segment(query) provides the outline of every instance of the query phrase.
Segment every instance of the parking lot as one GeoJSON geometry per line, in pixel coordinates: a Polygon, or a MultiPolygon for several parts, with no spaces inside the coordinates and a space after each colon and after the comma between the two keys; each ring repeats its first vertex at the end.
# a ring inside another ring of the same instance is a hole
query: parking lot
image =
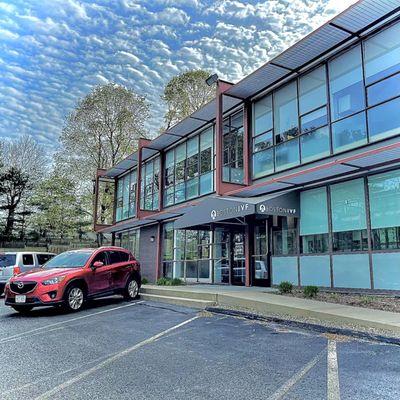
{"type": "Polygon", "coordinates": [[[28,316],[21,316],[0,302],[0,355],[1,359],[0,388],[1,399],[203,399],[400,399],[400,347],[359,341],[343,337],[331,337],[307,331],[293,330],[274,324],[267,324],[219,315],[213,315],[182,307],[142,301],[127,303],[117,298],[99,299],[78,314],[66,314],[54,309],[36,309],[28,316]]]}

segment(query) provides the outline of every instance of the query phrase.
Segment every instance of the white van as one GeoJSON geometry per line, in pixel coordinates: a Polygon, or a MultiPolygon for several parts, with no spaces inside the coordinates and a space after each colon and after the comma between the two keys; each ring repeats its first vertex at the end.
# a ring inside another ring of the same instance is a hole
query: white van
{"type": "Polygon", "coordinates": [[[53,257],[56,255],[52,253],[40,252],[19,251],[17,252],[0,252],[0,295],[3,293],[6,282],[17,272],[19,273],[28,271],[32,269],[40,267],[53,257]]]}

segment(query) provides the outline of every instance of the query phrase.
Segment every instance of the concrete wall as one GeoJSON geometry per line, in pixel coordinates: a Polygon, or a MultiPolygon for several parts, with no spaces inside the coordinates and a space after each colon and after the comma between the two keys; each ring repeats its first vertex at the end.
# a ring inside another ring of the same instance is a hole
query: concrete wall
{"type": "Polygon", "coordinates": [[[141,265],[141,270],[142,278],[147,278],[151,282],[155,282],[156,277],[157,259],[157,225],[153,225],[149,227],[140,228],[139,258],[139,261],[141,265]],[[155,238],[154,242],[151,241],[151,236],[154,236],[155,238]]]}

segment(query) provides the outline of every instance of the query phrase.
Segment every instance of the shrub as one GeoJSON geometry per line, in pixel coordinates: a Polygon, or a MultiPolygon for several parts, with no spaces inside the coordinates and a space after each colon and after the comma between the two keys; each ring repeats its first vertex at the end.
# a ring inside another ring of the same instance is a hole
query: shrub
{"type": "Polygon", "coordinates": [[[291,282],[287,281],[282,281],[278,286],[279,291],[281,294],[288,293],[292,293],[293,288],[293,284],[291,282]]]}
{"type": "Polygon", "coordinates": [[[143,277],[141,281],[142,285],[148,284],[149,282],[149,280],[147,278],[143,277]]]}
{"type": "Polygon", "coordinates": [[[157,280],[156,284],[160,286],[178,286],[183,284],[183,282],[181,279],[177,278],[172,278],[174,279],[163,277],[157,280]]]}
{"type": "Polygon", "coordinates": [[[305,286],[303,292],[305,297],[310,298],[311,298],[315,297],[318,293],[319,290],[317,286],[305,286]]]}

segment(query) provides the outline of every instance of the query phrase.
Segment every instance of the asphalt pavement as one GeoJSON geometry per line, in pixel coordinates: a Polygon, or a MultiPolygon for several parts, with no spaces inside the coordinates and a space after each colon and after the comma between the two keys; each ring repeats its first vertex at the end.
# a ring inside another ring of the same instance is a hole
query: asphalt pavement
{"type": "Polygon", "coordinates": [[[63,313],[56,309],[36,309],[28,316],[20,315],[0,302],[0,396],[1,400],[88,399],[160,399],[164,400],[213,399],[326,399],[330,400],[347,399],[400,399],[400,346],[362,341],[347,337],[332,336],[299,329],[289,329],[277,324],[256,322],[233,317],[207,313],[188,308],[138,300],[128,303],[116,297],[95,301],[81,312],[74,314],[63,313]]]}

